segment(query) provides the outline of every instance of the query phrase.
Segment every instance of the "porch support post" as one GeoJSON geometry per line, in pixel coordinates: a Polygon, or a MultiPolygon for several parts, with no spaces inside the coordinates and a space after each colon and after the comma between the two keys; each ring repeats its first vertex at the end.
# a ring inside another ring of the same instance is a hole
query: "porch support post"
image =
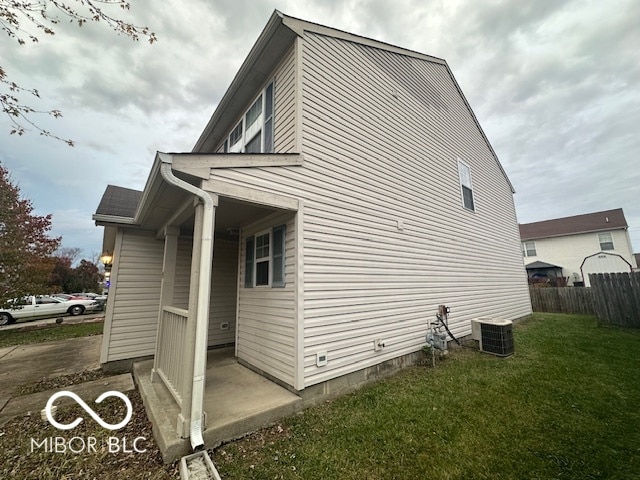
{"type": "Polygon", "coordinates": [[[211,278],[215,216],[215,208],[217,204],[217,198],[213,194],[211,200],[204,203],[198,202],[195,208],[195,215],[189,297],[188,317],[185,350],[185,361],[187,367],[182,378],[183,384],[181,390],[184,394],[181,410],[178,418],[177,431],[183,437],[191,437],[193,445],[195,437],[201,437],[201,432],[203,428],[203,406],[205,383],[211,278]]]}
{"type": "Polygon", "coordinates": [[[174,291],[179,228],[174,226],[167,226],[164,230],[164,245],[163,268],[163,274],[161,282],[161,288],[160,301],[158,315],[158,323],[156,339],[156,346],[154,352],[154,366],[151,373],[151,382],[158,379],[157,370],[160,352],[159,351],[159,346],[162,324],[163,307],[172,305],[174,291]]]}

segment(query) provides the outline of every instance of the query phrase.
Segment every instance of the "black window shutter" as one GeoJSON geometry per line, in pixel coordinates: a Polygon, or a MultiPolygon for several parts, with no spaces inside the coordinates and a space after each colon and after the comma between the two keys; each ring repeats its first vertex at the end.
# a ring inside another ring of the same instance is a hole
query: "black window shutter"
{"type": "Polygon", "coordinates": [[[284,225],[273,228],[273,270],[272,287],[285,287],[285,242],[286,226],[284,225]]]}
{"type": "Polygon", "coordinates": [[[244,285],[247,289],[253,287],[253,279],[254,257],[254,236],[246,238],[245,264],[245,278],[244,285]]]}

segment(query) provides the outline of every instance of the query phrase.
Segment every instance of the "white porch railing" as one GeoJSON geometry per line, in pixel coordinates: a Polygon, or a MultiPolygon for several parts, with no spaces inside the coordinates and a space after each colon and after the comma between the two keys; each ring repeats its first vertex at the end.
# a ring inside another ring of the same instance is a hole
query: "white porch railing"
{"type": "Polygon", "coordinates": [[[184,373],[187,369],[185,350],[185,341],[187,333],[187,326],[188,310],[164,305],[162,309],[159,327],[155,370],[173,396],[177,403],[181,407],[184,394],[184,373]]]}

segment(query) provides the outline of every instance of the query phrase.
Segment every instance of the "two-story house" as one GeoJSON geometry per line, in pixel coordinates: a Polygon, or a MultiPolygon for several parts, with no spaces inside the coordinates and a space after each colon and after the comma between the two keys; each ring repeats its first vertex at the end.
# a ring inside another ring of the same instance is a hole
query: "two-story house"
{"type": "Polygon", "coordinates": [[[484,315],[513,320],[532,313],[510,182],[445,60],[291,17],[275,11],[256,42],[190,153],[157,153],[142,193],[109,185],[93,219],[104,228],[104,250],[114,255],[101,361],[108,365],[153,355],[153,381],[170,390],[178,406],[177,435],[191,438],[192,446],[202,444],[207,348],[233,344],[238,361],[303,398],[362,383],[393,366],[412,362],[423,347],[428,326],[442,304],[450,307],[449,328],[456,337],[471,334],[470,319],[484,315]]]}
{"type": "Polygon", "coordinates": [[[564,277],[568,285],[589,286],[589,273],[628,272],[637,266],[628,232],[628,225],[622,209],[610,210],[519,225],[523,255],[525,259],[525,267],[529,277],[564,277]]]}

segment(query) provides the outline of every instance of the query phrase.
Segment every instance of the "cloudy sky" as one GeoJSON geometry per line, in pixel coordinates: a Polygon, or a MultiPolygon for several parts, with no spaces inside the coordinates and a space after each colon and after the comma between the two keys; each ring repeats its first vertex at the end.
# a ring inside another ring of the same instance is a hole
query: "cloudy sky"
{"type": "Polygon", "coordinates": [[[22,137],[9,136],[10,122],[0,117],[0,161],[10,172],[24,195],[32,200],[37,214],[53,213],[53,234],[63,236],[63,247],[81,247],[86,259],[100,253],[102,231],[90,220],[108,183],[142,190],[156,151],[190,151],[228,85],[274,9],[308,20],[446,59],[514,186],[518,219],[523,223],[623,207],[636,253],[640,251],[640,47],[640,3],[636,0],[574,0],[559,2],[555,0],[394,0],[202,0],[133,1],[130,13],[113,12],[139,25],[147,25],[158,35],[158,43],[133,42],[96,23],[79,28],[62,22],[54,37],[40,38],[40,43],[21,46],[1,35],[0,64],[12,80],[41,92],[41,100],[26,98],[35,109],[62,109],[63,119],[35,118],[41,126],[77,143],[74,148],[31,131],[22,137]]]}

